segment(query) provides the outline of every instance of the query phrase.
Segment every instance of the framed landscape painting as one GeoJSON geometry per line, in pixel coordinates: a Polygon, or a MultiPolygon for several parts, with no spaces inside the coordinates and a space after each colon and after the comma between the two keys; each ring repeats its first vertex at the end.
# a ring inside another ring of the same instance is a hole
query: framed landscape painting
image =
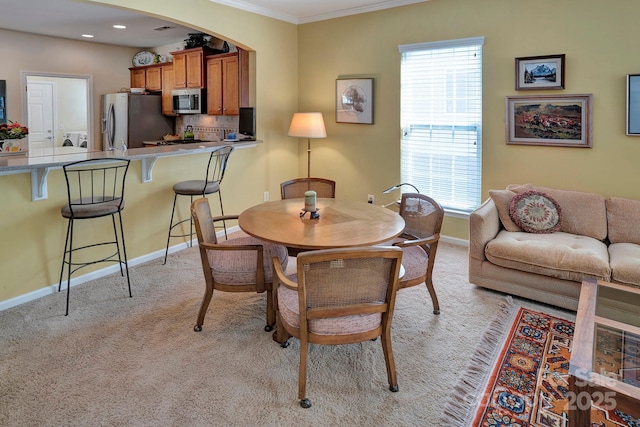
{"type": "Polygon", "coordinates": [[[564,89],[565,61],[565,54],[516,58],[515,62],[516,82],[516,90],[555,89],[564,89]]]}
{"type": "Polygon", "coordinates": [[[578,95],[534,96],[506,96],[506,140],[508,144],[534,145],[590,148],[592,144],[592,94],[578,95]]]}

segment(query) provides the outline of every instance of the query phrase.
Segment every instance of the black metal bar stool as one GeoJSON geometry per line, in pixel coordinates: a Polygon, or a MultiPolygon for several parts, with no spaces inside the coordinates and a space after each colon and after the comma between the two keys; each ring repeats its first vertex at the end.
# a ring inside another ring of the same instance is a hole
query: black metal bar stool
{"type": "Polygon", "coordinates": [[[63,166],[67,188],[68,202],[61,210],[62,216],[68,219],[68,223],[58,291],[61,290],[64,271],[67,266],[67,287],[66,310],[65,315],[69,314],[69,299],[72,273],[84,267],[103,262],[119,263],[121,276],[125,273],[130,297],[132,296],[129,275],[121,212],[124,208],[124,189],[129,163],[128,159],[109,158],[105,159],[84,160],[72,163],[63,166]],[[76,220],[95,219],[110,216],[113,229],[113,240],[106,240],[95,243],[74,247],[74,224],[76,220]],[[91,252],[90,261],[77,262],[73,260],[73,255],[78,252],[83,253],[91,252]],[[115,252],[105,255],[96,247],[104,247],[108,252],[110,246],[115,252]],[[116,215],[118,219],[120,236],[116,225],[116,215]]]}
{"type": "MultiPolygon", "coordinates": [[[[187,218],[174,223],[176,204],[178,196],[189,196],[191,205],[195,196],[202,197],[216,193],[218,194],[220,203],[221,215],[224,215],[220,186],[226,169],[229,157],[234,147],[227,145],[212,151],[210,155],[204,180],[193,180],[178,182],[173,186],[174,196],[173,206],[168,234],[164,260],[163,264],[166,264],[170,241],[171,237],[189,237],[188,243],[191,247],[194,233],[193,226],[193,220],[190,214],[187,218]],[[172,234],[173,229],[188,221],[189,223],[189,233],[176,234],[172,234]]],[[[227,236],[226,224],[223,220],[223,225],[225,236],[227,236]]]]}

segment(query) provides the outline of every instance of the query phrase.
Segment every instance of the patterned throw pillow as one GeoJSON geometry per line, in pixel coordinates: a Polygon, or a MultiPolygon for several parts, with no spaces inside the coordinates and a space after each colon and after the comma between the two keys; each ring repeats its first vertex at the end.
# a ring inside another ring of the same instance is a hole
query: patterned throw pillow
{"type": "Polygon", "coordinates": [[[511,199],[509,207],[509,214],[511,218],[523,231],[531,233],[552,233],[560,229],[562,222],[562,212],[558,203],[552,198],[544,193],[536,191],[528,191],[517,195],[511,199]]]}

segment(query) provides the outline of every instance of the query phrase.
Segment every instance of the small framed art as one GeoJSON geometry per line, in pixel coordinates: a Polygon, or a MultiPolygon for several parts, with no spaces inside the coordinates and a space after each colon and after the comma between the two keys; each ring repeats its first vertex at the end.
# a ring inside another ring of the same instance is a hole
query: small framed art
{"type": "Polygon", "coordinates": [[[506,96],[506,144],[535,145],[590,148],[592,144],[592,94],[583,95],[531,96],[506,96]]]}
{"type": "Polygon", "coordinates": [[[626,119],[626,134],[630,136],[640,136],[640,74],[629,74],[627,77],[627,93],[626,100],[627,98],[626,119]]]}
{"type": "Polygon", "coordinates": [[[564,77],[565,75],[565,54],[558,54],[554,55],[527,57],[515,58],[516,90],[555,89],[564,89],[565,83],[564,77]]]}
{"type": "Polygon", "coordinates": [[[336,79],[336,122],[341,123],[373,124],[373,78],[360,78],[356,79],[336,79]]]}

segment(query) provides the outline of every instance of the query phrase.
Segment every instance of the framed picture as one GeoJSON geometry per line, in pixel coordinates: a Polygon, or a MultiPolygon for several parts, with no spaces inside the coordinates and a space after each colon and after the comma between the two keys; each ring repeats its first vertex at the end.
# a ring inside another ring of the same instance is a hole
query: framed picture
{"type": "Polygon", "coordinates": [[[508,144],[535,145],[590,148],[592,144],[592,94],[582,95],[532,96],[506,96],[506,140],[508,144]]]}
{"type": "Polygon", "coordinates": [[[627,101],[626,120],[627,118],[626,134],[632,136],[640,136],[640,75],[636,74],[627,75],[627,101]]]}
{"type": "Polygon", "coordinates": [[[343,123],[373,124],[373,78],[362,78],[358,79],[336,79],[336,122],[343,123]]]}
{"type": "Polygon", "coordinates": [[[565,61],[565,54],[516,58],[515,60],[516,86],[516,90],[555,89],[564,89],[565,61]]]}

